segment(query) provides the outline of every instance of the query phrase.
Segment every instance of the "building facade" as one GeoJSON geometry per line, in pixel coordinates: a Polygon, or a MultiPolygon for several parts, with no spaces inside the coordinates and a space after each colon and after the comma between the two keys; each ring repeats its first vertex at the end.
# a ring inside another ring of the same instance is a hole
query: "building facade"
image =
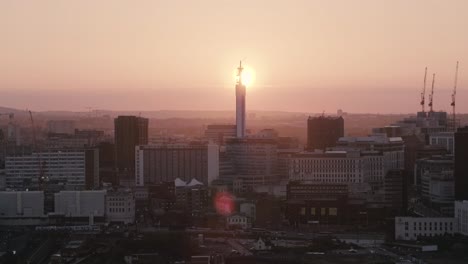
{"type": "Polygon", "coordinates": [[[144,145],[148,144],[148,128],[149,120],[145,118],[134,116],[118,116],[114,121],[114,134],[115,144],[116,166],[119,173],[119,177],[126,178],[133,178],[135,169],[135,147],[139,145],[144,145]]]}
{"type": "Polygon", "coordinates": [[[2,191],[0,194],[0,218],[36,218],[44,216],[44,193],[41,191],[2,191]]]}
{"type": "Polygon", "coordinates": [[[468,200],[468,126],[462,127],[464,128],[459,128],[455,134],[455,161],[454,165],[455,189],[455,200],[468,200]]]}
{"type": "Polygon", "coordinates": [[[468,201],[464,200],[465,201],[455,201],[454,209],[455,220],[457,231],[457,233],[461,234],[465,236],[468,236],[468,201]]]}
{"type": "Polygon", "coordinates": [[[194,143],[192,144],[176,144],[154,145],[143,145],[136,148],[136,169],[135,185],[140,186],[165,182],[169,182],[173,181],[177,178],[188,181],[194,178],[203,183],[208,184],[219,177],[219,146],[215,144],[194,143]]]}
{"type": "Polygon", "coordinates": [[[454,145],[455,147],[454,140],[454,133],[452,132],[440,132],[438,133],[434,133],[429,135],[429,144],[432,145],[442,146],[447,150],[448,154],[453,154],[454,152],[454,145]]]}
{"type": "Polygon", "coordinates": [[[441,218],[429,217],[395,217],[395,240],[418,240],[419,237],[430,237],[448,235],[453,235],[455,232],[455,223],[454,218],[447,218],[439,217],[441,218]]]}
{"type": "Polygon", "coordinates": [[[227,138],[231,138],[236,137],[237,134],[236,125],[208,125],[205,131],[205,138],[206,138],[220,145],[224,145],[224,143],[227,138]]]}
{"type": "Polygon", "coordinates": [[[104,217],[106,212],[105,207],[105,202],[106,190],[97,190],[95,191],[61,191],[55,194],[55,214],[65,215],[65,217],[78,218],[104,217]]]}
{"type": "Polygon", "coordinates": [[[126,224],[134,223],[135,219],[135,197],[133,192],[124,190],[118,190],[116,191],[109,191],[106,193],[105,202],[106,218],[108,222],[118,222],[126,224]]]}
{"type": "Polygon", "coordinates": [[[247,188],[252,188],[258,185],[265,185],[273,182],[278,179],[278,159],[277,144],[276,140],[267,138],[244,138],[240,139],[231,139],[226,142],[226,156],[232,163],[234,179],[242,179],[243,185],[247,188]]]}
{"type": "Polygon", "coordinates": [[[47,178],[46,183],[51,189],[60,190],[83,190],[87,188],[94,188],[99,186],[99,156],[97,148],[88,150],[82,149],[73,150],[65,149],[34,153],[32,155],[12,156],[7,157],[5,163],[6,187],[17,190],[33,189],[40,189],[39,178],[41,167],[39,164],[43,163],[44,176],[47,178]]]}
{"type": "Polygon", "coordinates": [[[318,149],[324,150],[330,147],[334,146],[339,138],[344,136],[344,119],[341,117],[333,117],[320,116],[316,117],[309,117],[307,121],[307,149],[311,151],[318,149]]]}

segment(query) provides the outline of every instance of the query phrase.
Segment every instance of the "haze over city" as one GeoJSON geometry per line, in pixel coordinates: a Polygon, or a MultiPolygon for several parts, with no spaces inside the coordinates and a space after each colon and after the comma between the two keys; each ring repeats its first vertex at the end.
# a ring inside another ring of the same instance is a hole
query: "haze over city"
{"type": "MultiPolygon", "coordinates": [[[[356,113],[412,113],[419,110],[419,99],[426,65],[430,76],[436,72],[434,109],[449,111],[456,61],[460,61],[458,102],[464,102],[468,97],[467,87],[468,35],[467,1],[247,1],[98,1],[7,1],[0,1],[0,89],[2,106],[22,109],[83,111],[90,106],[100,109],[119,110],[232,110],[234,106],[233,72],[241,59],[255,71],[255,80],[248,90],[247,110],[271,110],[307,112],[334,112],[339,108],[356,113]]],[[[468,113],[468,104],[458,103],[457,112],[468,113]]]]}

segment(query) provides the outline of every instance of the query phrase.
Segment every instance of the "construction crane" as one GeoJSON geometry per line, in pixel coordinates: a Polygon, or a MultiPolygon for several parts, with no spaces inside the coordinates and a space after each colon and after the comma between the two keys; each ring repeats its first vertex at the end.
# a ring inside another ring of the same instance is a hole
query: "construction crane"
{"type": "Polygon", "coordinates": [[[428,106],[430,107],[430,112],[433,112],[433,100],[434,90],[435,76],[435,72],[433,75],[432,85],[431,92],[429,95],[429,102],[428,106]]]}
{"type": "Polygon", "coordinates": [[[420,104],[422,108],[422,112],[425,113],[425,100],[426,84],[427,70],[427,66],[425,69],[424,80],[423,89],[421,93],[421,100],[420,104]]]}
{"type": "Polygon", "coordinates": [[[456,67],[455,75],[454,86],[453,91],[451,97],[452,100],[451,105],[452,107],[453,129],[455,132],[457,127],[456,116],[456,111],[455,107],[456,101],[456,92],[458,77],[458,71],[459,63],[457,60],[456,67]]]}
{"type": "Polygon", "coordinates": [[[38,180],[39,186],[39,190],[44,190],[45,188],[45,184],[47,183],[48,179],[48,178],[45,174],[46,165],[46,161],[42,161],[42,154],[38,147],[36,135],[36,130],[35,128],[33,116],[31,111],[29,111],[30,119],[32,127],[33,144],[34,148],[35,151],[38,156],[39,170],[38,180]]]}

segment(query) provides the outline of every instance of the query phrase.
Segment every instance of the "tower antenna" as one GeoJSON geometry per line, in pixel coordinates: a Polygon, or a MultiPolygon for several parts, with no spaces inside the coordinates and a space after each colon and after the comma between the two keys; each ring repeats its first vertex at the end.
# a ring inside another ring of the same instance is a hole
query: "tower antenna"
{"type": "Polygon", "coordinates": [[[238,69],[237,67],[238,71],[237,76],[238,77],[237,82],[238,85],[242,85],[242,73],[243,69],[242,65],[242,61],[241,60],[238,69]]]}

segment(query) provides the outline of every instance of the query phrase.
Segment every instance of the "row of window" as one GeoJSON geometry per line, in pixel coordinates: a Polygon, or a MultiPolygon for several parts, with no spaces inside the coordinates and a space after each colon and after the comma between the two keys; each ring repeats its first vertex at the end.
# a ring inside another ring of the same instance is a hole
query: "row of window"
{"type": "MultiPolygon", "coordinates": [[[[332,216],[336,216],[337,214],[337,208],[333,207],[330,208],[320,208],[320,213],[321,216],[327,215],[327,209],[328,209],[328,215],[332,216]]],[[[318,211],[319,208],[312,208],[314,207],[310,208],[310,215],[317,215],[315,214],[319,212],[318,211]],[[317,209],[317,211],[315,210],[317,209]]],[[[306,215],[307,208],[303,207],[300,210],[300,215],[306,215]]]]}

